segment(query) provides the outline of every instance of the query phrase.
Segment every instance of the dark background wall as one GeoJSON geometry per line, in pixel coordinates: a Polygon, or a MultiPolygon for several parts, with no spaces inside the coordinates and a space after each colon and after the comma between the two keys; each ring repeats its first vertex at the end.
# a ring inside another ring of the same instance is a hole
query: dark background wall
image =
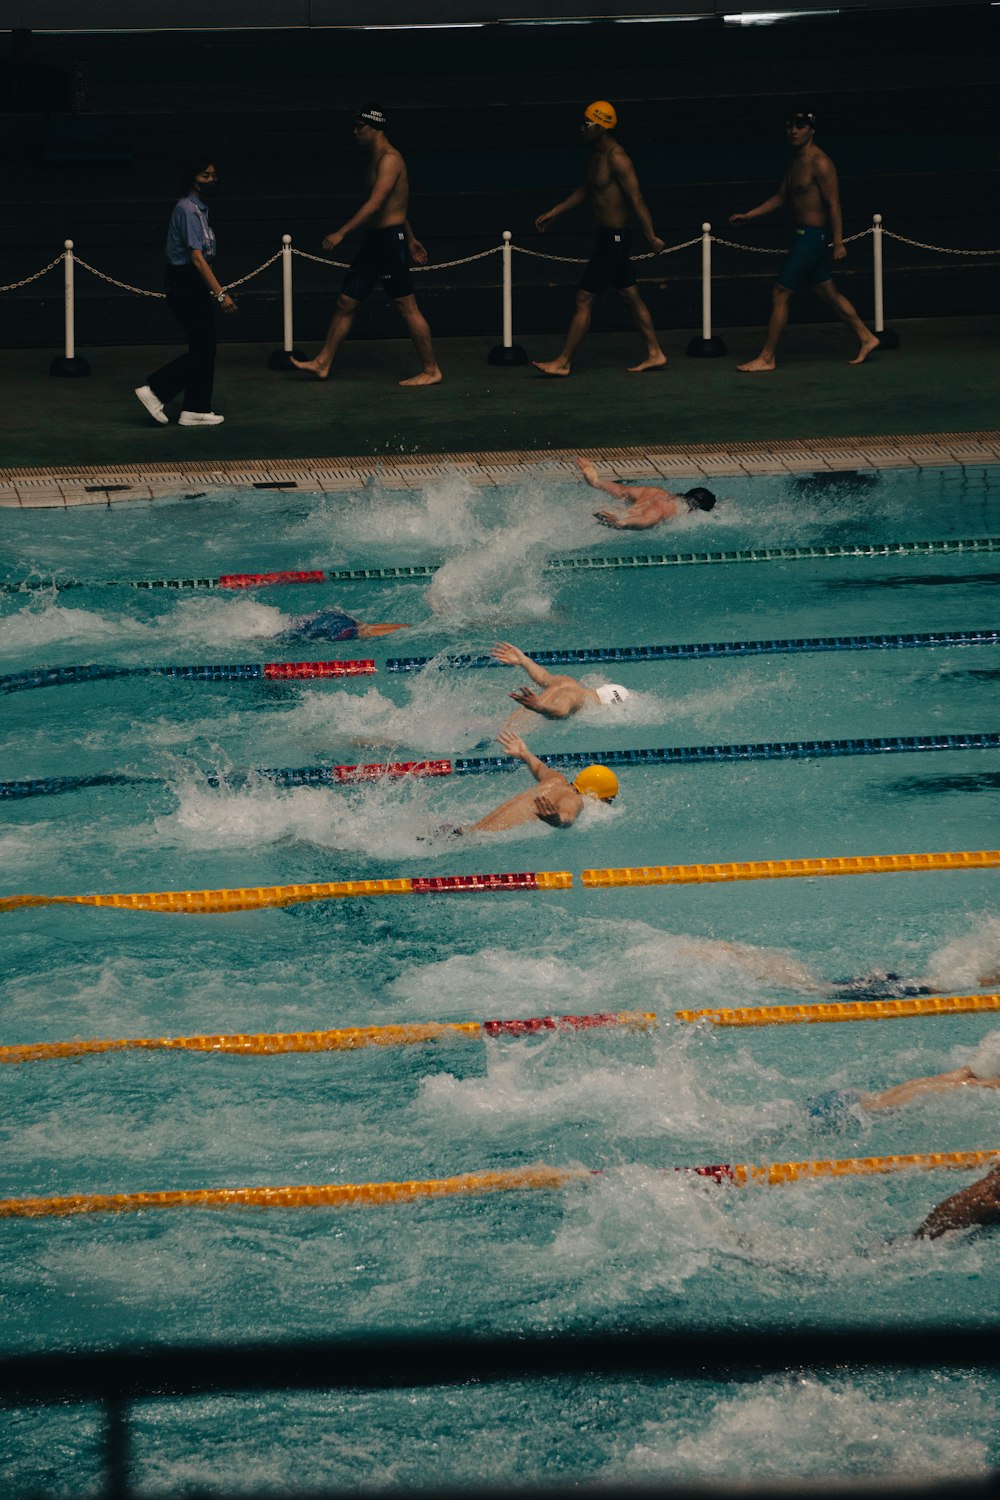
{"type": "MultiPolygon", "coordinates": [[[[767,26],[732,25],[721,20],[493,26],[439,30],[293,29],[142,33],[0,33],[5,218],[0,237],[0,284],[16,281],[53,259],[68,236],[86,261],[111,276],[152,290],[161,286],[163,237],[181,158],[203,143],[217,159],[222,182],[211,212],[220,240],[218,269],[224,282],[243,275],[276,251],[283,232],[309,251],[358,206],[366,165],[349,132],[353,111],[368,99],[383,103],[411,171],[413,226],[437,263],[475,253],[510,229],[517,243],[559,255],[589,254],[589,216],[581,209],[541,239],[532,222],[581,180],[585,160],[577,132],[582,106],[594,96],[613,100],[659,234],[671,244],[692,238],[706,219],[724,236],[779,248],[788,240],[785,216],[730,231],[726,218],[770,194],[787,164],[783,120],[788,107],[806,100],[820,115],[818,139],[839,166],[847,233],[863,230],[880,211],[888,228],[929,244],[980,249],[1000,245],[997,205],[1000,135],[995,77],[1000,6],[958,5],[810,16],[767,26]]],[[[947,257],[889,242],[886,247],[888,317],[997,312],[999,258],[947,257]]],[[[417,293],[437,335],[499,331],[499,260],[420,276],[417,293]]],[[[129,295],[81,270],[77,275],[79,344],[168,341],[174,333],[162,303],[129,295]]],[[[580,268],[515,256],[515,330],[552,332],[565,326],[580,268]]],[[[719,326],[762,323],[778,259],[718,248],[716,252],[715,321],[719,326]]],[[[59,345],[63,292],[59,271],[0,299],[0,337],[5,346],[59,345]]],[[[657,325],[692,330],[700,323],[699,251],[690,249],[640,267],[657,325]]],[[[240,320],[222,328],[228,338],[279,341],[280,283],[276,265],[240,292],[240,320]]],[[[326,326],[340,274],[296,258],[296,342],[313,342],[326,326]]],[[[871,241],[853,247],[840,283],[865,316],[871,314],[871,241]]],[[[357,320],[356,337],[385,337],[400,331],[395,313],[377,292],[357,320]]],[[[622,313],[612,293],[600,305],[595,326],[621,327],[622,313]]],[[[803,293],[794,316],[821,317],[817,301],[803,293]]]]}

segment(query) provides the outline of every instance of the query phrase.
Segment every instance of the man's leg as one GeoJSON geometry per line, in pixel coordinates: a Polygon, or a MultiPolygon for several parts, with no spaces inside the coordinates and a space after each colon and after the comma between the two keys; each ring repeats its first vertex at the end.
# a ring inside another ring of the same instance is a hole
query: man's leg
{"type": "Polygon", "coordinates": [[[408,331],[415,346],[422,365],[421,374],[398,382],[401,386],[416,387],[440,383],[443,377],[433,350],[431,333],[428,323],[419,309],[413,294],[395,299],[395,305],[406,323],[408,331]]]}
{"type": "Polygon", "coordinates": [[[647,306],[634,285],[620,289],[619,294],[646,346],[646,355],[642,362],[627,369],[634,373],[661,368],[667,363],[667,358],[660,344],[647,306]]]}
{"type": "Polygon", "coordinates": [[[550,361],[534,361],[535,366],[545,374],[557,376],[566,376],[570,374],[573,356],[590,328],[594,295],[582,289],[577,290],[575,310],[569,326],[563,349],[558,357],[550,361]]]}
{"type": "Polygon", "coordinates": [[[740,371],[756,373],[773,371],[775,367],[775,354],[777,346],[787,324],[790,300],[793,294],[790,289],[776,283],[772,290],[772,308],[764,345],[759,355],[755,359],[737,367],[740,371]]]}
{"type": "Polygon", "coordinates": [[[815,286],[814,291],[834,309],[840,319],[853,331],[859,342],[860,348],[855,358],[848,362],[852,365],[860,365],[879,345],[879,339],[862,321],[850,301],[839,292],[832,281],[828,280],[815,286]]]}
{"type": "Polygon", "coordinates": [[[291,358],[291,364],[296,368],[314,375],[320,379],[326,379],[336,353],[349,332],[355,315],[360,303],[342,292],[338,298],[324,344],[319,354],[312,359],[302,361],[291,358]]]}

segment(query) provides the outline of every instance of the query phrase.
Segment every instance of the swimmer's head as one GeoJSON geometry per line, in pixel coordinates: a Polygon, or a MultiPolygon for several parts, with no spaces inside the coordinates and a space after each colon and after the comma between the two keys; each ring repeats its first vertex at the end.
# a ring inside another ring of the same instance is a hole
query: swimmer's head
{"type": "Polygon", "coordinates": [[[600,686],[595,690],[599,701],[606,706],[614,706],[623,704],[629,697],[630,693],[626,688],[618,684],[608,683],[600,686]]]}
{"type": "Polygon", "coordinates": [[[716,503],[716,496],[705,487],[695,487],[683,493],[682,498],[686,499],[688,511],[701,510],[707,512],[712,510],[716,503]]]}
{"type": "Polygon", "coordinates": [[[576,777],[573,784],[576,790],[583,796],[591,796],[603,801],[613,800],[619,789],[618,778],[610,768],[599,764],[593,764],[584,768],[576,777]]]}
{"type": "Polygon", "coordinates": [[[597,126],[606,131],[613,131],[617,125],[617,113],[613,105],[605,100],[598,100],[590,103],[584,110],[584,123],[597,126]]]}
{"type": "Polygon", "coordinates": [[[786,129],[809,129],[814,131],[817,122],[815,113],[807,108],[792,109],[785,118],[786,129]]]}
{"type": "Polygon", "coordinates": [[[353,127],[366,126],[376,130],[385,130],[387,125],[386,116],[382,108],[377,105],[367,105],[356,113],[353,127]]]}

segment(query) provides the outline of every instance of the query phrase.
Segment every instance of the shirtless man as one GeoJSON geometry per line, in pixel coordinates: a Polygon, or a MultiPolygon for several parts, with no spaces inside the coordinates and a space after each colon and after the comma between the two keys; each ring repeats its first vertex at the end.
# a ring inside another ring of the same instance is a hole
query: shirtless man
{"type": "Polygon", "coordinates": [[[797,227],[792,247],[772,291],[772,309],[764,345],[758,357],[737,367],[740,371],[756,373],[774,371],[776,347],[786,326],[792,294],[807,284],[832,307],[839,318],[855,333],[861,348],[850,364],[860,366],[879,345],[878,337],[864,325],[852,304],[834,287],[828,237],[832,238],[832,261],[840,261],[846,257],[837,172],[831,160],[814,142],[815,115],[806,109],[793,112],[786,121],[787,136],[794,151],[791,164],[777,192],[751,210],[730,215],[729,223],[738,224],[765,216],[790,202],[793,206],[797,227]]]}
{"type": "Polygon", "coordinates": [[[592,796],[609,801],[617,794],[618,782],[614,772],[605,766],[592,765],[584,768],[572,783],[560,772],[547,766],[529,750],[522,739],[506,729],[498,735],[499,742],[508,754],[522,761],[539,784],[539,791],[532,788],[521,792],[467,828],[464,832],[504,830],[537,820],[558,828],[568,827],[575,821],[582,809],[584,796],[592,796]]]}
{"type": "Polygon", "coordinates": [[[606,101],[596,101],[587,106],[580,134],[592,150],[585,183],[559,204],[539,216],[534,223],[540,234],[557,217],[589,200],[598,226],[594,253],[585,270],[577,295],[575,309],[561,354],[551,361],[533,361],[545,375],[567,377],[576,351],[590,327],[592,303],[611,285],[618,291],[645,344],[645,359],[628,370],[640,372],[662,368],[667,362],[647,308],[638,291],[630,258],[631,234],[627,224],[630,205],[651,247],[657,252],[664,250],[664,241],[656,235],[630,158],[613,136],[618,121],[614,107],[606,101]]]}
{"type": "Polygon", "coordinates": [[[594,512],[595,517],[604,525],[616,529],[648,529],[662,522],[693,511],[711,511],[717,500],[712,492],[702,487],[697,487],[677,495],[655,486],[626,486],[616,482],[599,479],[594,465],[587,460],[576,458],[577,465],[589,485],[625,502],[630,508],[625,513],[606,509],[594,512]]]}
{"type": "Polygon", "coordinates": [[[877,1094],[860,1094],[859,1103],[867,1110],[892,1109],[908,1103],[913,1099],[923,1094],[945,1092],[960,1088],[976,1088],[995,1089],[1000,1088],[1000,1076],[979,1077],[968,1064],[944,1073],[911,1079],[877,1094]]]}
{"type": "Polygon", "coordinates": [[[984,1178],[944,1200],[935,1207],[915,1232],[918,1238],[936,1238],[948,1232],[975,1226],[989,1226],[1000,1224],[1000,1163],[991,1169],[984,1178]]]}
{"type": "Polygon", "coordinates": [[[324,344],[319,354],[310,360],[290,359],[293,366],[325,381],[336,354],[349,331],[356,313],[379,279],[406,324],[423,366],[419,374],[399,382],[402,387],[417,387],[438,384],[443,378],[432,347],[431,332],[413,296],[408,260],[423,265],[427,259],[426,249],[414,236],[407,218],[409,189],[406,165],[401,155],[386,138],[386,117],[378,106],[368,106],[357,114],[353,129],[356,142],[369,151],[368,196],[356,213],[322,241],[323,250],[332,251],[354,230],[364,224],[369,226],[360,250],[348,270],[324,344]]]}
{"type": "Polygon", "coordinates": [[[506,726],[509,731],[514,724],[527,721],[532,713],[551,719],[567,718],[585,706],[610,707],[624,703],[630,694],[621,684],[607,683],[596,689],[587,688],[571,675],[552,673],[509,642],[497,642],[491,656],[505,664],[522,667],[540,692],[524,687],[515,690],[508,695],[520,706],[510,717],[506,726]]]}

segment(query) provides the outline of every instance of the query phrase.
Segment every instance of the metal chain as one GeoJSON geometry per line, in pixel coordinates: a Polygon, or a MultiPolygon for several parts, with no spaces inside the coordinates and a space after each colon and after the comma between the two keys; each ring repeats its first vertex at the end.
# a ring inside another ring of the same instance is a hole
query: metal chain
{"type": "Polygon", "coordinates": [[[223,288],[224,291],[229,292],[231,288],[241,286],[274,264],[280,257],[282,253],[280,250],[276,252],[267,260],[259,266],[242,277],[226,284],[223,288]]]}
{"type": "Polygon", "coordinates": [[[5,285],[0,285],[0,293],[18,289],[38,279],[59,264],[63,258],[63,252],[45,267],[20,281],[5,285]]]}
{"type": "Polygon", "coordinates": [[[883,229],[883,233],[886,237],[914,247],[955,255],[974,256],[992,256],[1000,255],[1000,250],[994,249],[981,250],[965,249],[959,249],[929,244],[904,237],[891,231],[883,229]]]}
{"type": "MultiPolygon", "coordinates": [[[[787,250],[753,246],[744,243],[731,241],[712,234],[711,239],[712,243],[751,253],[770,255],[787,255],[787,250]]],[[[873,229],[869,227],[845,238],[843,243],[847,244],[860,239],[873,233],[873,229]]]]}
{"type": "MultiPolygon", "coordinates": [[[[587,258],[580,258],[561,256],[538,251],[516,244],[512,244],[510,249],[532,257],[554,262],[570,264],[588,264],[587,258]]],[[[651,251],[631,256],[632,261],[642,261],[655,259],[659,254],[668,254],[700,243],[701,236],[697,236],[688,241],[665,247],[662,251],[651,251]]]]}
{"type": "Polygon", "coordinates": [[[109,275],[98,270],[78,256],[74,255],[74,260],[76,265],[90,272],[100,279],[124,290],[140,296],[161,299],[165,298],[165,293],[153,291],[137,287],[121,281],[109,275]]]}
{"type": "MultiPolygon", "coordinates": [[[[481,260],[489,256],[499,253],[501,247],[493,246],[488,249],[470,256],[446,262],[436,262],[432,264],[413,266],[409,268],[413,273],[447,269],[481,260]]],[[[349,269],[348,263],[341,262],[302,251],[293,247],[292,253],[305,259],[321,264],[342,269],[349,269]]]]}

